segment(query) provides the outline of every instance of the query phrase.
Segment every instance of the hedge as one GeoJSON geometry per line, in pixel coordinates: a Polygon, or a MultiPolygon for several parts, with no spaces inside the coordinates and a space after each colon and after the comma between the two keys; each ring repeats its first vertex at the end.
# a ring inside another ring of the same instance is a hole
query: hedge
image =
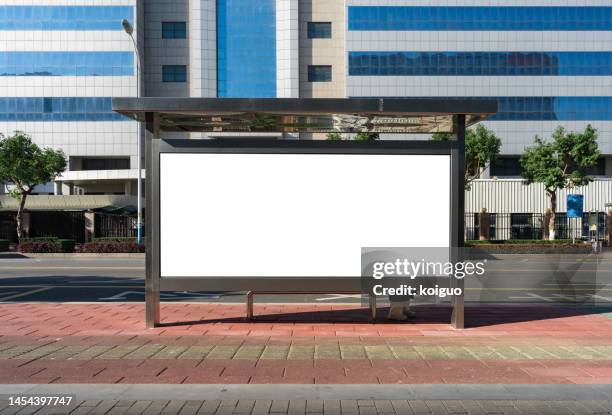
{"type": "MultiPolygon", "coordinates": [[[[542,240],[544,239],[512,239],[510,240],[469,240],[465,241],[465,245],[488,245],[493,244],[497,245],[520,244],[572,244],[573,241],[570,239],[542,240]]],[[[580,244],[582,243],[580,239],[576,239],[576,244],[580,244]]]]}
{"type": "Polygon", "coordinates": [[[135,241],[138,239],[135,237],[95,237],[97,238],[93,238],[92,242],[128,242],[135,241]]]}
{"type": "Polygon", "coordinates": [[[26,253],[69,253],[74,252],[76,243],[75,240],[69,239],[61,239],[53,237],[42,237],[38,238],[22,238],[18,246],[18,251],[26,253]]]}
{"type": "Polygon", "coordinates": [[[145,252],[145,244],[139,244],[134,240],[125,241],[109,240],[96,240],[92,242],[86,243],[82,246],[82,252],[87,253],[141,253],[145,252]]]}

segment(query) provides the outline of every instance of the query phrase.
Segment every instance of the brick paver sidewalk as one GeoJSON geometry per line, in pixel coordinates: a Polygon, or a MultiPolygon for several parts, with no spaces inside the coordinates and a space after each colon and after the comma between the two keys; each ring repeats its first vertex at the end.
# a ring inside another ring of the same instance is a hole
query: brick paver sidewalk
{"type": "Polygon", "coordinates": [[[244,321],[244,305],[172,303],[161,306],[166,326],[152,330],[144,329],[144,305],[131,303],[60,304],[21,304],[0,304],[0,383],[213,383],[228,384],[251,383],[365,383],[456,384],[599,383],[612,384],[612,321],[607,315],[581,309],[527,306],[467,307],[466,315],[470,328],[454,331],[448,324],[450,310],[446,308],[416,307],[419,317],[410,323],[368,322],[366,311],[355,305],[256,305],[256,322],[244,321]]]}
{"type": "MultiPolygon", "coordinates": [[[[90,400],[79,401],[67,408],[40,408],[35,412],[36,408],[30,408],[22,413],[48,414],[47,413],[80,415],[85,414],[144,414],[148,415],[167,414],[193,415],[197,414],[216,415],[332,415],[478,415],[484,414],[499,415],[535,414],[574,415],[578,414],[601,415],[611,413],[612,401],[591,400],[583,401],[517,400],[495,400],[491,401],[465,400],[222,400],[197,401],[191,400],[90,400]]],[[[22,408],[9,407],[7,402],[0,401],[0,413],[6,414],[18,413],[22,408]]]]}

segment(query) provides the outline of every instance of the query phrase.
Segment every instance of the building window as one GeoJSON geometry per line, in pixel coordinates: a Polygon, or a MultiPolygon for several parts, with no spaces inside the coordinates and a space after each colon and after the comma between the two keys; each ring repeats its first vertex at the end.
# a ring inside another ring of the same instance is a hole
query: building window
{"type": "Polygon", "coordinates": [[[449,6],[348,6],[348,30],[353,31],[369,30],[374,31],[581,31],[607,31],[612,29],[612,7],[556,6],[449,6]]]}
{"type": "Polygon", "coordinates": [[[187,82],[187,70],[185,65],[162,65],[162,82],[187,82]]]}
{"type": "Polygon", "coordinates": [[[276,97],[277,90],[276,39],[276,0],[217,0],[217,91],[218,97],[230,98],[269,98],[276,97]]]}
{"type": "Polygon", "coordinates": [[[162,22],[162,39],[185,39],[187,30],[186,27],[186,22],[162,22]]]}
{"type": "Polygon", "coordinates": [[[586,169],[586,173],[589,175],[598,176],[604,176],[605,174],[605,158],[601,157],[602,158],[598,158],[596,164],[586,169]]]}
{"type": "Polygon", "coordinates": [[[498,157],[492,164],[490,168],[491,169],[490,174],[493,177],[513,177],[520,176],[522,171],[519,157],[498,157]]]}
{"type": "Polygon", "coordinates": [[[130,162],[129,158],[81,158],[81,170],[87,171],[92,170],[126,170],[130,168],[130,162]]]}
{"type": "Polygon", "coordinates": [[[308,38],[311,39],[319,38],[324,39],[328,39],[332,37],[331,30],[331,22],[308,22],[307,30],[308,32],[308,38]]]}
{"type": "Polygon", "coordinates": [[[112,102],[111,97],[0,97],[0,121],[122,121],[131,120],[127,117],[112,111],[112,102]]]}
{"type": "Polygon", "coordinates": [[[123,31],[121,20],[126,19],[134,23],[134,7],[130,6],[50,6],[38,5],[14,6],[0,6],[0,30],[48,30],[81,31],[104,30],[123,31]]]}
{"type": "Polygon", "coordinates": [[[88,52],[56,51],[49,52],[35,51],[11,51],[0,53],[0,76],[122,76],[134,76],[134,52],[120,52],[116,51],[106,52],[88,52]]]}
{"type": "Polygon", "coordinates": [[[308,68],[308,82],[330,82],[332,79],[332,67],[329,65],[309,65],[308,68]]]}
{"type": "Polygon", "coordinates": [[[389,52],[359,51],[349,53],[349,75],[354,76],[599,76],[612,75],[612,52],[449,52],[417,52],[403,51],[389,52]]]}

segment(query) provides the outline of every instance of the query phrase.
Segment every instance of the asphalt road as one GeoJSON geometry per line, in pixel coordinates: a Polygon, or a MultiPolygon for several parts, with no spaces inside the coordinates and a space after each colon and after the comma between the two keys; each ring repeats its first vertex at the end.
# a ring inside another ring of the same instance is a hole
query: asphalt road
{"type": "MultiPolygon", "coordinates": [[[[556,303],[612,307],[612,257],[575,257],[559,255],[515,255],[497,259],[487,259],[485,276],[466,278],[466,302],[499,302],[556,303]]],[[[139,302],[144,300],[144,259],[39,259],[2,257],[0,261],[0,302],[94,302],[98,301],[139,302]]],[[[168,292],[163,292],[161,301],[218,302],[244,302],[244,293],[168,292]]],[[[361,302],[360,296],[329,294],[325,295],[261,295],[256,297],[256,302],[313,302],[317,303],[336,302],[361,302]]],[[[416,303],[437,301],[431,297],[417,297],[416,303]]]]}

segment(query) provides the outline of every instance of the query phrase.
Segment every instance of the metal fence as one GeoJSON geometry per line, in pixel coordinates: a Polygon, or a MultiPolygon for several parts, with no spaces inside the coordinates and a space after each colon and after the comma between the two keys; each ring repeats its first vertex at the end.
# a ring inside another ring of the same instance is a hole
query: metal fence
{"type": "MultiPolygon", "coordinates": [[[[137,238],[137,216],[132,216],[118,215],[103,213],[95,213],[95,226],[94,237],[130,237],[137,238]]],[[[144,234],[144,222],[143,224],[143,236],[144,234]]]]}
{"type": "MultiPolygon", "coordinates": [[[[543,239],[544,231],[547,227],[544,214],[538,213],[490,213],[489,240],[512,240],[543,239]]],[[[601,212],[584,213],[583,218],[568,218],[566,213],[556,213],[555,229],[556,239],[604,240],[606,232],[606,214],[601,212]]],[[[479,239],[480,230],[479,213],[465,213],[465,240],[471,240],[479,239]]]]}
{"type": "Polygon", "coordinates": [[[33,211],[29,213],[30,217],[29,232],[28,237],[55,237],[65,239],[73,239],[78,243],[84,242],[85,234],[85,220],[83,211],[33,211]]]}

